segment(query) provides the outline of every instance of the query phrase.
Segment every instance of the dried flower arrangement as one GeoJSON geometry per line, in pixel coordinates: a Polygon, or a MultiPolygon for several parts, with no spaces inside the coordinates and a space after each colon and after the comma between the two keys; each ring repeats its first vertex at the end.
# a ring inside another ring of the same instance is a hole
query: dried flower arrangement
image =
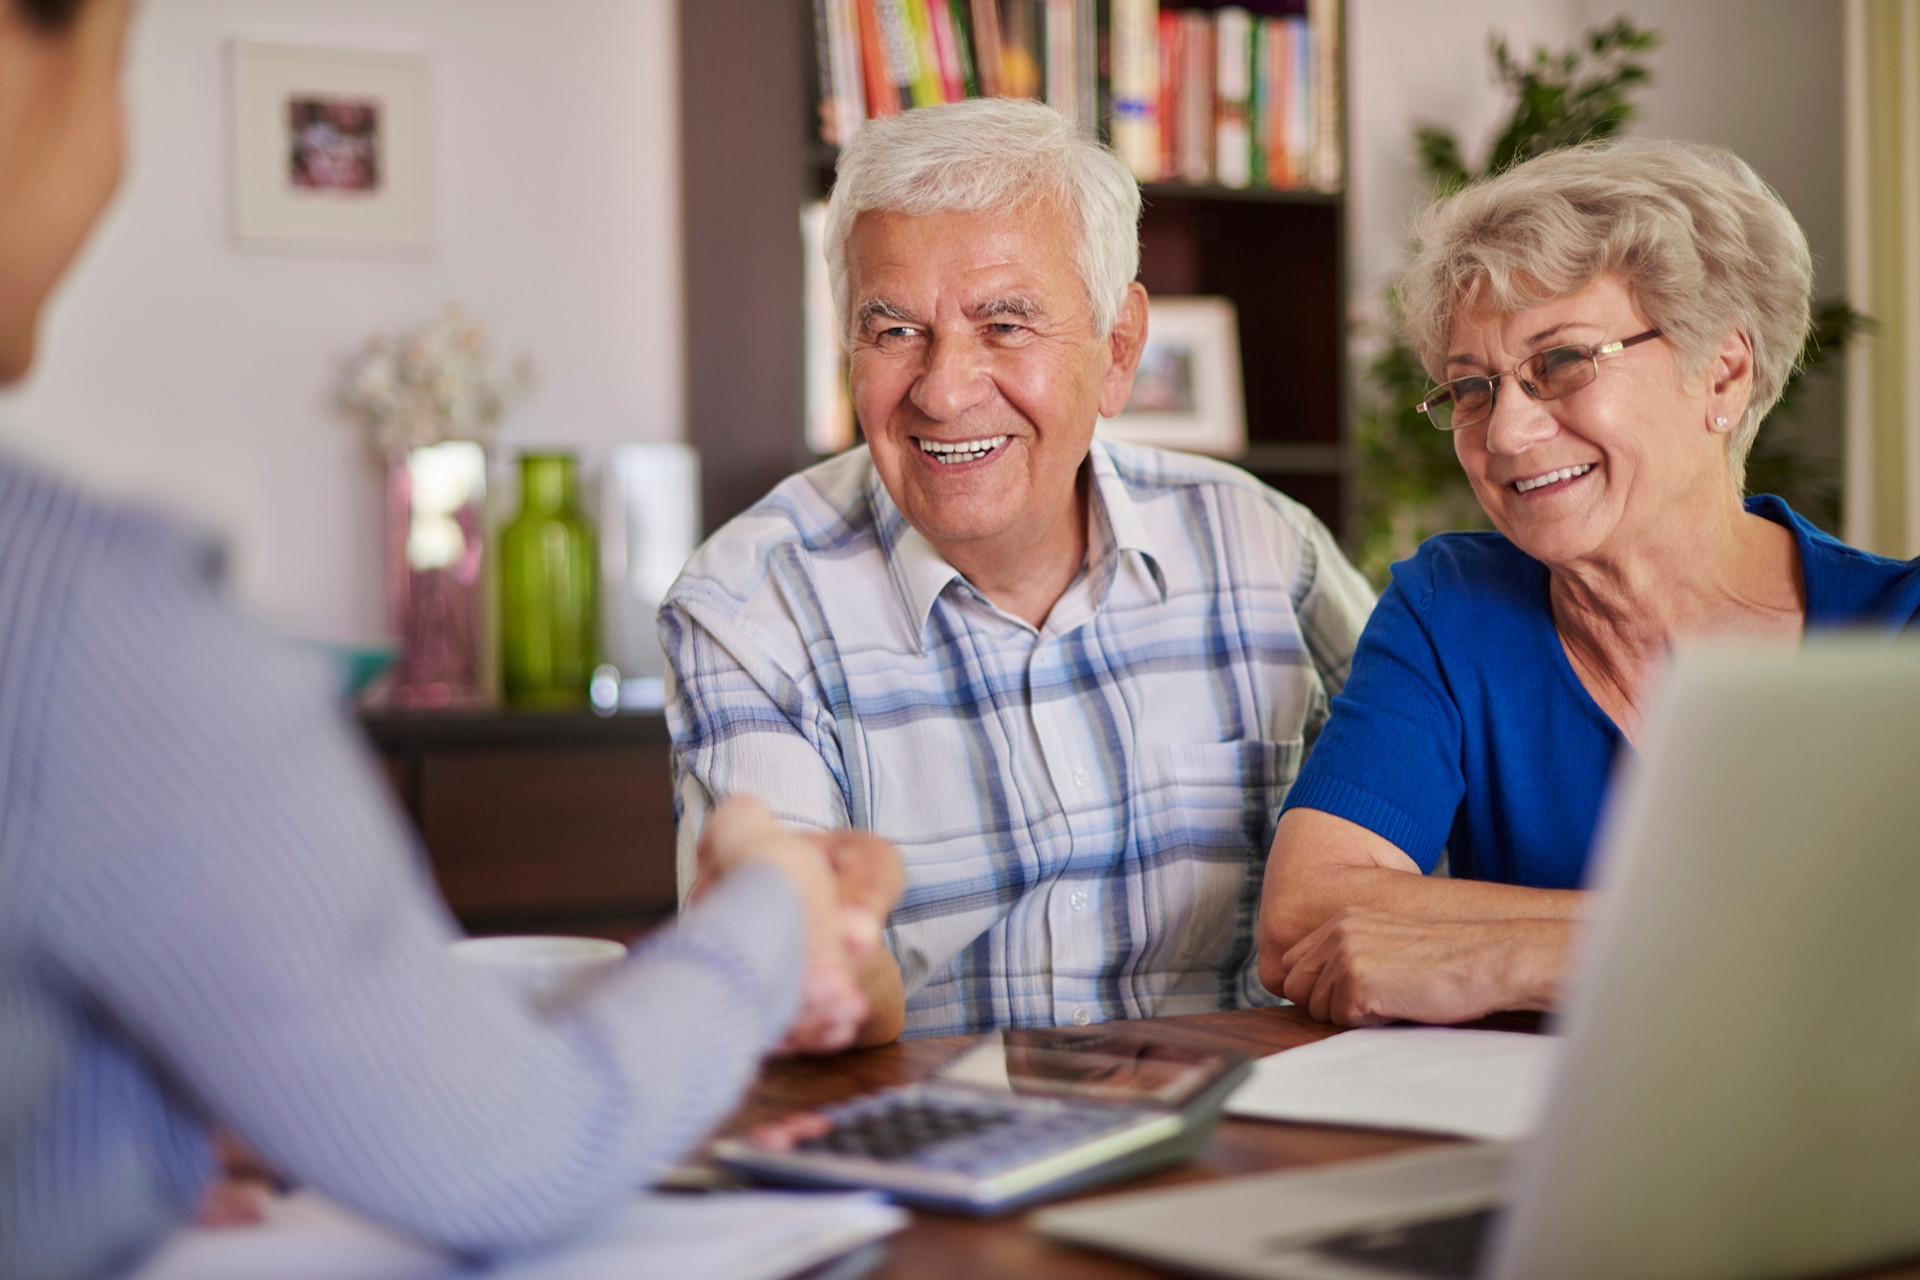
{"type": "Polygon", "coordinates": [[[342,390],[343,404],[367,425],[372,445],[380,457],[451,440],[476,441],[491,447],[500,418],[535,387],[538,373],[530,357],[523,354],[504,372],[494,371],[486,326],[453,302],[437,318],[398,338],[375,333],[349,368],[342,390]]]}

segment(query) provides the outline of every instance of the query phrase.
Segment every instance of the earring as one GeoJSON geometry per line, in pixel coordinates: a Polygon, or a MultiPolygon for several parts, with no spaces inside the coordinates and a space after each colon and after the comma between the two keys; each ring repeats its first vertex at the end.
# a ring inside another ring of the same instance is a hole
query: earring
{"type": "Polygon", "coordinates": [[[1715,417],[1714,421],[1715,427],[1723,427],[1727,424],[1729,420],[1725,415],[1715,417]]]}

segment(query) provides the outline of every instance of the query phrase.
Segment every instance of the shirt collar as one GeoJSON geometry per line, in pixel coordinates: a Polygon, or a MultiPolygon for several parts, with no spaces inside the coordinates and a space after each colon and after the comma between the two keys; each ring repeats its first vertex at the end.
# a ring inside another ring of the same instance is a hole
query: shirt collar
{"type": "MultiPolygon", "coordinates": [[[[869,479],[870,498],[884,554],[916,635],[922,637],[935,602],[950,583],[961,576],[924,535],[909,524],[892,499],[875,468],[869,479]]],[[[1110,545],[1114,553],[1136,552],[1160,600],[1166,600],[1166,584],[1155,547],[1139,510],[1103,442],[1095,438],[1089,454],[1093,499],[1089,513],[1089,549],[1110,545]],[[1111,542],[1098,536],[1099,523],[1104,519],[1111,542]]]]}

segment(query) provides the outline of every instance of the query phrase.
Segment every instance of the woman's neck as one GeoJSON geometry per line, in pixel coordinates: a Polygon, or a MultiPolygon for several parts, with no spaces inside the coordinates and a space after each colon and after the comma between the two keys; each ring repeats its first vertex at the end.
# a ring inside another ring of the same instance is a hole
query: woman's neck
{"type": "Polygon", "coordinates": [[[1729,636],[1786,641],[1798,640],[1804,625],[1805,595],[1796,542],[1790,529],[1748,512],[1735,500],[1706,524],[1690,523],[1686,536],[1649,539],[1624,550],[1567,565],[1551,566],[1550,592],[1555,625],[1570,661],[1590,692],[1630,740],[1637,740],[1643,703],[1670,652],[1692,641],[1729,636]]]}

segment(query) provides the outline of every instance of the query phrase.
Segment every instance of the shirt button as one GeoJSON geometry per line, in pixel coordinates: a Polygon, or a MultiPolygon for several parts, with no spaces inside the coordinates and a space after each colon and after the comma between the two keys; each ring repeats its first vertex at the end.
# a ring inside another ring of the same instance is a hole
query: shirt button
{"type": "Polygon", "coordinates": [[[1076,911],[1082,910],[1087,906],[1088,896],[1084,890],[1073,890],[1069,896],[1069,906],[1076,911]]]}
{"type": "Polygon", "coordinates": [[[1087,1026],[1091,1021],[1091,1015],[1086,1008],[1076,1008],[1070,1017],[1075,1026],[1087,1026]]]}
{"type": "Polygon", "coordinates": [[[1077,787],[1084,788],[1090,786],[1091,777],[1088,771],[1084,769],[1075,769],[1072,774],[1072,780],[1077,787]]]}

